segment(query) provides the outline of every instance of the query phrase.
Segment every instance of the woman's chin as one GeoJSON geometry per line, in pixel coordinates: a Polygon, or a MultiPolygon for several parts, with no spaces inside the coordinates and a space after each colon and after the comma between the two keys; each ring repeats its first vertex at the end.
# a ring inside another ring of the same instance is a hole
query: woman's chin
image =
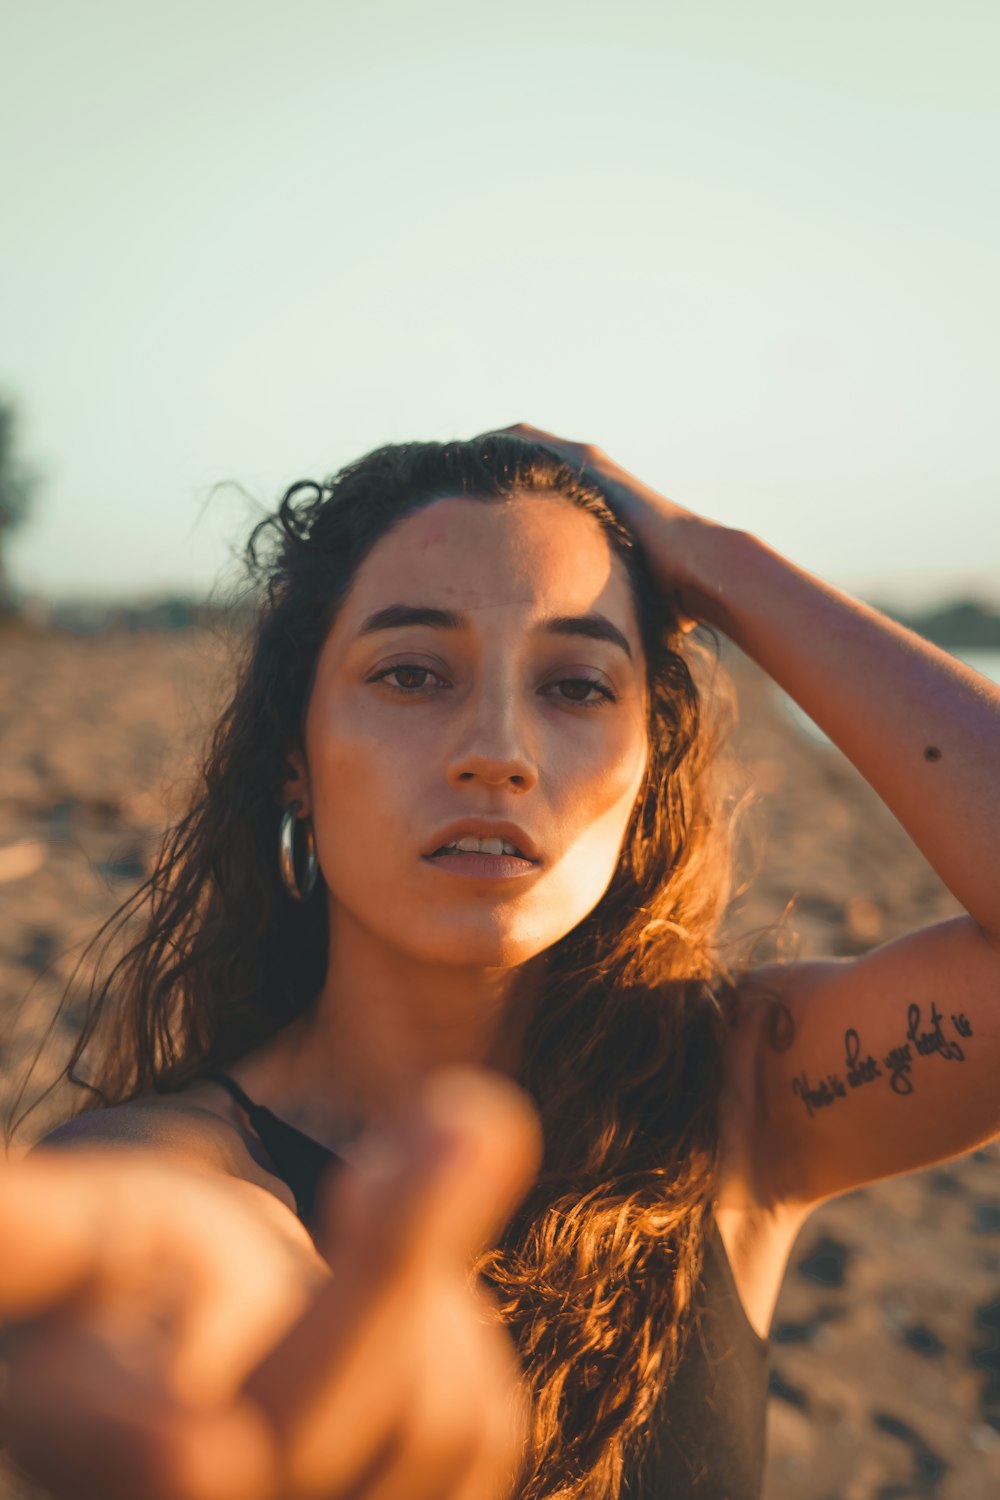
{"type": "Polygon", "coordinates": [[[540,940],[514,930],[470,930],[469,923],[445,924],[438,927],[421,926],[418,941],[406,945],[406,949],[416,963],[459,969],[500,969],[520,966],[536,956],[556,940],[556,935],[540,940]]]}

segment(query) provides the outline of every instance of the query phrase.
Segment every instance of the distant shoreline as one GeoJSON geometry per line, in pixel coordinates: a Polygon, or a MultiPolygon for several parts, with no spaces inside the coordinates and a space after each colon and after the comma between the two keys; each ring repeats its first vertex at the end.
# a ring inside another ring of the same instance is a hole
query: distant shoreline
{"type": "Polygon", "coordinates": [[[967,597],[948,601],[919,611],[901,611],[870,600],[873,607],[936,644],[946,648],[966,649],[1000,649],[1000,612],[978,600],[967,597]]]}
{"type": "MultiPolygon", "coordinates": [[[[20,612],[0,618],[0,639],[64,633],[79,636],[119,632],[133,633],[153,631],[172,632],[195,628],[216,628],[249,623],[253,612],[252,602],[246,598],[227,606],[175,594],[145,601],[128,602],[24,600],[20,612]]],[[[932,642],[949,650],[1000,650],[1000,611],[974,597],[953,598],[917,611],[904,611],[874,599],[863,601],[932,642]]]]}

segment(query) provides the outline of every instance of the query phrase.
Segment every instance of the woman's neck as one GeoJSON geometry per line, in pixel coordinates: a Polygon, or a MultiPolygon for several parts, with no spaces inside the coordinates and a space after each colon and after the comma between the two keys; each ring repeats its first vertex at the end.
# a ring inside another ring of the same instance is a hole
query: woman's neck
{"type": "Polygon", "coordinates": [[[333,1148],[365,1129],[392,1128],[406,1112],[421,1079],[439,1067],[460,1064],[488,1067],[515,1076],[520,1068],[524,1035],[534,1010],[546,967],[544,954],[515,969],[474,970],[416,965],[404,955],[379,955],[381,962],[353,963],[344,943],[332,947],[326,982],[313,1008],[231,1070],[251,1096],[290,1123],[333,1148]]]}

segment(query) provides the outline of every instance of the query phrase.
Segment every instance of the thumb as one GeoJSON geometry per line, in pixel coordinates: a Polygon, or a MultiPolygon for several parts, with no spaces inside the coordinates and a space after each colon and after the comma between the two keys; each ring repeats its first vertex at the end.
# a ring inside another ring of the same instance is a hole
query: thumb
{"type": "Polygon", "coordinates": [[[452,1067],[436,1071],[422,1088],[418,1109],[431,1142],[426,1189],[428,1248],[455,1258],[464,1269],[470,1258],[495,1240],[536,1178],[542,1159],[543,1146],[540,1119],[528,1095],[507,1077],[493,1070],[452,1067]]]}
{"type": "Polygon", "coordinates": [[[537,1176],[542,1157],[542,1134],[537,1112],[527,1094],[504,1075],[492,1070],[453,1065],[433,1072],[418,1088],[409,1112],[392,1136],[367,1141],[358,1172],[331,1179],[321,1209],[318,1245],[333,1265],[355,1259],[359,1251],[369,1257],[369,1273],[429,1256],[466,1268],[470,1259],[495,1239],[537,1176]]]}

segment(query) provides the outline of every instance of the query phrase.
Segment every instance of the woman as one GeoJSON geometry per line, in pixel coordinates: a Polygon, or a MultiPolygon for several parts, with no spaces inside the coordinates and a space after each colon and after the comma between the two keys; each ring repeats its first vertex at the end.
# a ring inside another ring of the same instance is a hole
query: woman
{"type": "Polygon", "coordinates": [[[697,517],[638,482],[599,451],[522,425],[464,443],[391,445],[345,467],[328,486],[295,486],[261,534],[275,539],[266,599],[243,678],[214,738],[200,798],[168,839],[149,884],[147,927],[95,994],[70,1072],[87,1051],[94,1103],[7,1177],[7,1314],[27,1327],[15,1345],[22,1460],[64,1494],[80,1493],[80,1453],[96,1494],[416,1497],[753,1497],[761,1486],[768,1326],[790,1247],[812,1207],[859,1184],[970,1150],[1000,1132],[997,1025],[1000,695],[977,675],[895,623],[795,567],[753,535],[697,517]],[[799,702],[876,788],[968,913],[852,959],[727,969],[714,943],[729,894],[728,836],[711,713],[723,699],[719,676],[704,682],[694,623],[721,629],[799,702]],[[72,1410],[71,1459],[54,1458],[46,1435],[72,1410]],[[128,1286],[159,1314],[127,1323],[128,1286]],[[167,1291],[149,1271],[169,1243],[167,1291]],[[107,1251],[109,1213],[129,1249],[107,1251]],[[373,1139],[397,1149],[379,1167],[373,1139]]]}

